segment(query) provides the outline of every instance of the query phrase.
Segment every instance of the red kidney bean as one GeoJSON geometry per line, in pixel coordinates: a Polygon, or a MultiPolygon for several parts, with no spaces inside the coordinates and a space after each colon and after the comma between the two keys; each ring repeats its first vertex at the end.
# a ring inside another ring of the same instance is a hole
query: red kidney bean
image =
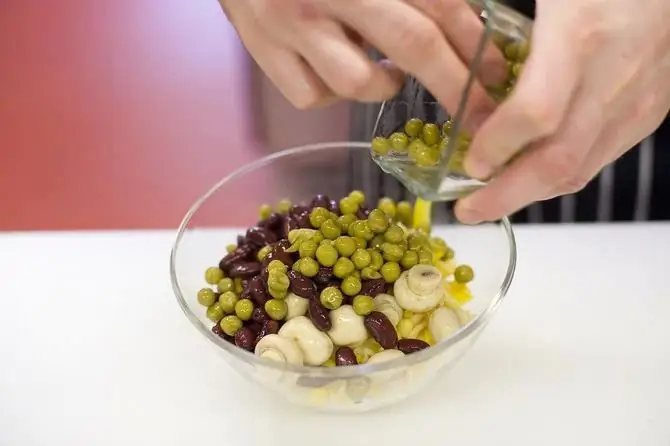
{"type": "Polygon", "coordinates": [[[260,274],[250,279],[243,293],[248,293],[249,297],[259,306],[263,306],[271,297],[265,288],[261,274],[260,274]]]}
{"type": "Polygon", "coordinates": [[[332,267],[320,267],[318,273],[312,280],[319,285],[328,285],[334,276],[332,267]]]}
{"type": "Polygon", "coordinates": [[[244,326],[235,333],[235,345],[245,350],[252,351],[255,345],[256,334],[250,327],[244,326]]]}
{"type": "Polygon", "coordinates": [[[285,239],[291,231],[295,229],[299,229],[299,225],[297,220],[295,216],[288,215],[290,216],[285,216],[283,225],[282,238],[283,239],[285,239]]]}
{"type": "Polygon", "coordinates": [[[300,228],[312,229],[311,223],[309,218],[310,214],[309,211],[303,213],[296,216],[296,220],[299,227],[300,228]]]}
{"type": "Polygon", "coordinates": [[[257,306],[254,310],[252,314],[252,320],[261,324],[268,320],[272,320],[271,319],[267,314],[262,306],[257,306]]]}
{"type": "Polygon", "coordinates": [[[335,200],[331,200],[329,205],[328,208],[330,211],[338,215],[340,214],[339,205],[339,203],[335,200]]]}
{"type": "Polygon", "coordinates": [[[288,272],[288,276],[290,281],[290,291],[299,296],[305,298],[312,299],[316,299],[318,296],[317,286],[312,280],[293,270],[288,272]]]}
{"type": "Polygon", "coordinates": [[[276,334],[279,329],[279,322],[272,320],[268,320],[263,324],[258,333],[255,339],[255,343],[257,343],[264,337],[270,334],[276,334]]]}
{"type": "Polygon", "coordinates": [[[401,339],[397,341],[397,349],[401,351],[406,354],[410,354],[424,349],[430,347],[430,345],[424,341],[419,339],[401,339]]]}
{"type": "Polygon", "coordinates": [[[357,218],[362,220],[367,219],[368,215],[369,217],[370,211],[367,207],[363,206],[359,208],[359,209],[357,212],[357,218]]]}
{"type": "Polygon", "coordinates": [[[246,240],[244,236],[240,234],[240,235],[237,236],[237,245],[240,246],[246,244],[246,240]]]}
{"type": "Polygon", "coordinates": [[[268,244],[276,242],[277,238],[275,234],[268,229],[256,226],[249,229],[246,234],[246,238],[248,242],[258,247],[262,247],[268,244]]]}
{"type": "Polygon", "coordinates": [[[330,204],[331,200],[328,196],[321,194],[317,194],[312,200],[310,204],[311,208],[319,207],[323,208],[330,209],[330,204]]]}
{"type": "Polygon", "coordinates": [[[215,324],[212,328],[212,332],[221,338],[231,343],[234,343],[234,338],[225,334],[219,324],[215,324]]]}
{"type": "Polygon", "coordinates": [[[236,250],[222,258],[219,264],[219,268],[227,273],[231,268],[235,264],[242,262],[247,261],[249,257],[253,254],[253,250],[250,246],[246,245],[240,245],[236,250]]]}
{"type": "Polygon", "coordinates": [[[308,306],[308,316],[317,329],[321,331],[325,332],[329,331],[332,327],[332,323],[329,316],[329,311],[324,307],[315,299],[310,299],[308,306]]]}
{"type": "Polygon", "coordinates": [[[276,231],[282,227],[283,221],[281,214],[276,213],[272,213],[269,217],[262,221],[259,225],[268,229],[272,231],[276,231]]]}
{"type": "Polygon", "coordinates": [[[246,262],[244,263],[238,263],[229,268],[228,275],[232,278],[250,278],[257,275],[261,272],[262,267],[261,263],[257,262],[246,262]]]}
{"type": "Polygon", "coordinates": [[[375,311],[364,317],[364,325],[372,337],[385,349],[394,349],[398,341],[396,330],[385,314],[375,311]]]}
{"type": "Polygon", "coordinates": [[[282,239],[273,246],[272,249],[264,259],[264,263],[266,266],[273,260],[279,260],[287,266],[291,266],[294,262],[294,257],[289,253],[285,251],[290,247],[290,243],[286,239],[282,239]]]}
{"type": "Polygon", "coordinates": [[[374,297],[381,293],[385,292],[386,288],[386,283],[383,278],[378,279],[374,279],[366,280],[362,281],[362,285],[361,289],[360,294],[369,296],[374,297]]]}
{"type": "Polygon", "coordinates": [[[293,216],[297,216],[310,211],[309,207],[303,205],[295,204],[297,205],[292,205],[289,210],[289,215],[293,216]]]}
{"type": "Polygon", "coordinates": [[[358,365],[357,361],[356,356],[353,350],[349,347],[344,346],[339,348],[338,348],[335,354],[335,362],[337,366],[345,366],[358,365]]]}

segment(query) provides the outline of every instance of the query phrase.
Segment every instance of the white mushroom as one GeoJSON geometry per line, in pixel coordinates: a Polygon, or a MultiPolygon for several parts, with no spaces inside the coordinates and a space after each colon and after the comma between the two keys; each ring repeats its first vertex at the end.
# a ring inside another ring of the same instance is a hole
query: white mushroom
{"type": "Polygon", "coordinates": [[[387,349],[373,355],[369,358],[366,364],[371,364],[384,362],[404,356],[406,355],[399,350],[395,349],[387,349]]]}
{"type": "Polygon", "coordinates": [[[374,299],[374,310],[385,314],[394,327],[397,325],[402,317],[403,312],[401,307],[398,304],[395,298],[388,294],[382,293],[377,295],[374,299]]]}
{"type": "Polygon", "coordinates": [[[263,337],[256,345],[255,350],[255,354],[260,357],[277,361],[282,362],[299,365],[303,365],[304,360],[302,352],[294,340],[279,336],[276,334],[270,334],[263,337]]]}
{"type": "Polygon", "coordinates": [[[459,320],[461,326],[465,326],[475,317],[474,314],[466,309],[462,308],[460,304],[451,296],[446,291],[445,293],[444,305],[448,308],[455,312],[459,320]]]}
{"type": "Polygon", "coordinates": [[[351,346],[362,342],[366,340],[368,336],[364,323],[364,318],[356,313],[351,305],[343,305],[338,308],[330,312],[330,319],[333,327],[327,333],[335,345],[342,346],[351,346]]]}
{"type": "Polygon", "coordinates": [[[458,330],[461,326],[460,320],[454,311],[447,307],[440,307],[432,312],[429,319],[428,327],[431,335],[436,342],[439,342],[445,339],[458,330]]]}
{"type": "Polygon", "coordinates": [[[286,320],[289,320],[299,316],[303,316],[307,313],[309,301],[308,299],[301,297],[293,293],[289,292],[284,301],[286,302],[288,309],[287,313],[286,320]]]}
{"type": "Polygon", "coordinates": [[[281,328],[278,333],[279,336],[294,340],[302,352],[304,357],[305,364],[314,366],[322,364],[331,357],[334,347],[330,337],[316,328],[312,322],[306,316],[299,316],[287,321],[281,328]]]}
{"type": "Polygon", "coordinates": [[[401,308],[415,312],[428,312],[437,306],[442,300],[444,293],[444,288],[440,286],[441,276],[437,268],[427,265],[418,265],[407,271],[402,273],[394,285],[394,293],[396,301],[401,308]]]}

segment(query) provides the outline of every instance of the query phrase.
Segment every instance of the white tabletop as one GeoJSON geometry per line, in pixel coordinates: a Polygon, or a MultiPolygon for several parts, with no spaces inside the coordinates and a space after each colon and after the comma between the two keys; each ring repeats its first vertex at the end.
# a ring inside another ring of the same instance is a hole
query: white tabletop
{"type": "Polygon", "coordinates": [[[184,316],[174,300],[168,278],[168,253],[173,232],[44,233],[0,235],[0,446],[196,445],[344,445],[348,444],[413,445],[647,445],[670,445],[670,294],[666,285],[670,271],[670,225],[518,227],[519,261],[516,279],[502,308],[472,350],[435,389],[395,408],[351,417],[316,414],[269,400],[226,366],[184,316]]]}

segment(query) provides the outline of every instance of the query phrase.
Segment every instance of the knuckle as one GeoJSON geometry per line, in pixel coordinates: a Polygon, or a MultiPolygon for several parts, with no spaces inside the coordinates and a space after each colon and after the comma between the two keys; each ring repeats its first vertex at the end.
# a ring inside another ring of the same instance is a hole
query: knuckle
{"type": "Polygon", "coordinates": [[[532,97],[529,95],[519,99],[518,108],[524,116],[522,117],[529,125],[529,131],[533,133],[535,138],[547,136],[555,133],[560,127],[562,120],[560,110],[549,101],[545,101],[539,96],[532,97]]]}
{"type": "Polygon", "coordinates": [[[366,93],[372,81],[372,71],[369,67],[349,71],[346,75],[341,78],[339,85],[335,87],[336,93],[348,99],[357,99],[366,95],[366,93]]]}
{"type": "Polygon", "coordinates": [[[563,195],[568,194],[577,193],[583,190],[590,182],[590,178],[586,178],[580,175],[576,175],[578,176],[574,176],[565,182],[561,188],[561,192],[563,195]]]}

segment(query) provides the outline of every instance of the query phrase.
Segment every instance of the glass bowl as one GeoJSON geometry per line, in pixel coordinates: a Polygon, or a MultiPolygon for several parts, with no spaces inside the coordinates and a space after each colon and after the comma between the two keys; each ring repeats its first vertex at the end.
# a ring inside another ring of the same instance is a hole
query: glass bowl
{"type": "MultiPolygon", "coordinates": [[[[286,197],[297,203],[323,193],[332,197],[343,197],[349,193],[348,159],[352,155],[360,155],[370,149],[370,143],[341,142],[309,145],[285,150],[260,159],[238,169],[221,180],[195,202],[182,221],[171,252],[170,265],[171,280],[178,304],[194,326],[241,376],[264,388],[269,395],[276,395],[292,403],[330,412],[362,412],[390,405],[412,396],[438,379],[470,349],[497,309],[512,282],[516,261],[516,244],[509,220],[474,226],[451,224],[442,216],[433,221],[433,234],[442,237],[455,251],[457,260],[473,266],[476,275],[470,286],[473,296],[466,308],[474,315],[470,322],[446,339],[430,348],[383,363],[331,368],[289,365],[258,357],[222,339],[211,331],[213,323],[206,318],[205,309],[197,301],[198,290],[206,286],[203,274],[206,268],[217,264],[226,253],[226,245],[235,243],[237,235],[245,231],[247,227],[225,228],[217,220],[222,222],[237,209],[232,203],[237,196],[244,200],[253,194],[257,210],[262,203],[276,203],[286,197]],[[283,179],[271,185],[256,186],[272,176],[283,179]]],[[[248,216],[248,226],[253,226],[258,218],[257,214],[248,216]]],[[[368,204],[376,203],[377,197],[368,197],[368,204]]],[[[433,215],[446,214],[434,211],[433,215]]]]}

